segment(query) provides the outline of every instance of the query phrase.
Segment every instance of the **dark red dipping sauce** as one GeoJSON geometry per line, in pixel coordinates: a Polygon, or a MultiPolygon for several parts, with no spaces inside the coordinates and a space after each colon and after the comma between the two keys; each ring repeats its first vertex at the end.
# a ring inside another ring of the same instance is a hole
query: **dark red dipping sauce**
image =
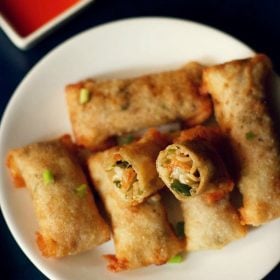
{"type": "Polygon", "coordinates": [[[25,37],[39,28],[49,21],[69,8],[81,0],[0,0],[0,12],[13,27],[20,36],[25,37]]]}

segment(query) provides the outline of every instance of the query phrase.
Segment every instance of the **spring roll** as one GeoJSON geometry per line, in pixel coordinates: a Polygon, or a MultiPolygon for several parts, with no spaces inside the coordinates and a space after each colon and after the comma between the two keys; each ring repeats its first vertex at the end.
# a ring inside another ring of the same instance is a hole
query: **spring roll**
{"type": "Polygon", "coordinates": [[[212,113],[212,105],[210,99],[206,96],[201,96],[198,89],[201,81],[202,66],[197,63],[190,63],[178,70],[147,75],[135,78],[127,79],[118,79],[102,81],[100,80],[88,80],[66,86],[66,98],[71,122],[76,142],[80,145],[93,149],[98,149],[103,146],[107,139],[113,136],[126,134],[146,128],[153,127],[179,120],[184,121],[189,126],[201,123],[207,119],[212,113]]]}
{"type": "Polygon", "coordinates": [[[222,160],[215,150],[207,141],[199,139],[186,141],[182,144],[176,143],[170,145],[164,150],[160,152],[156,162],[157,169],[160,177],[178,200],[183,201],[187,200],[191,197],[206,193],[205,196],[209,201],[219,200],[233,189],[233,183],[229,176],[224,164],[222,160]]]}
{"type": "Polygon", "coordinates": [[[203,81],[202,92],[210,93],[213,99],[216,118],[219,125],[224,132],[229,135],[231,142],[240,170],[237,185],[243,197],[243,206],[240,211],[244,223],[257,226],[267,222],[280,216],[280,157],[279,142],[276,136],[274,125],[269,110],[267,103],[269,101],[267,88],[272,69],[271,61],[264,55],[256,55],[255,57],[242,60],[238,60],[207,68],[203,74],[203,81]]]}
{"type": "Polygon", "coordinates": [[[198,195],[181,202],[185,224],[184,228],[187,239],[187,250],[190,251],[216,249],[220,249],[229,243],[246,235],[247,231],[246,227],[242,225],[237,211],[233,208],[227,195],[223,199],[210,203],[206,201],[204,195],[198,195]]]}
{"type": "Polygon", "coordinates": [[[115,186],[110,179],[102,164],[103,158],[103,154],[99,153],[90,157],[89,162],[89,168],[91,177],[110,217],[115,247],[115,255],[107,255],[108,265],[108,269],[115,272],[137,268],[154,264],[158,265],[166,263],[172,257],[180,252],[184,249],[184,241],[179,240],[176,236],[167,220],[166,213],[160,200],[160,196],[156,194],[150,197],[142,203],[135,206],[129,206],[122,201],[116,194],[114,190],[115,186]]]}
{"type": "Polygon", "coordinates": [[[39,226],[39,231],[37,234],[37,244],[43,255],[47,257],[61,257],[69,255],[73,255],[90,249],[105,242],[110,239],[110,230],[108,226],[100,215],[96,206],[84,174],[69,148],[63,141],[59,140],[31,144],[22,148],[18,148],[10,151],[7,158],[7,165],[13,178],[15,183],[26,186],[31,193],[33,203],[39,226]]]}
{"type": "Polygon", "coordinates": [[[100,153],[100,158],[102,158],[101,163],[112,185],[114,190],[123,201],[129,205],[136,205],[142,202],[146,198],[156,192],[164,186],[164,184],[158,176],[155,163],[158,154],[167,144],[165,139],[158,131],[151,129],[139,140],[127,145],[113,148],[100,153]]]}
{"type": "MultiPolygon", "coordinates": [[[[174,139],[175,145],[185,147],[185,143],[192,143],[198,145],[200,149],[192,150],[189,157],[192,157],[194,162],[199,162],[203,168],[198,171],[200,178],[199,183],[203,182],[204,191],[200,193],[197,191],[195,195],[182,197],[176,192],[176,197],[181,201],[181,205],[185,222],[185,233],[187,237],[187,245],[186,249],[190,251],[212,249],[218,249],[237,239],[245,236],[247,232],[247,228],[242,225],[237,211],[231,204],[229,197],[229,193],[233,187],[233,182],[229,175],[221,157],[220,153],[225,151],[218,150],[225,138],[221,131],[217,127],[213,127],[195,126],[197,127],[182,131],[178,137],[174,139]]],[[[178,179],[184,180],[186,177],[181,175],[178,179]]],[[[180,170],[182,173],[185,169],[180,170]]]]}

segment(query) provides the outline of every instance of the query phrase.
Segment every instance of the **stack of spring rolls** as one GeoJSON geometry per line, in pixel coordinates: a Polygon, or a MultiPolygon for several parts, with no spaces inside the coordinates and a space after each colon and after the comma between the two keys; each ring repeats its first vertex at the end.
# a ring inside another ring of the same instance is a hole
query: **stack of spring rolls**
{"type": "Polygon", "coordinates": [[[247,225],[258,226],[280,216],[280,155],[279,144],[268,105],[268,85],[272,70],[271,62],[264,54],[250,58],[207,67],[192,62],[177,70],[121,80],[86,80],[66,87],[66,97],[75,143],[67,135],[58,139],[28,145],[22,148],[15,148],[8,153],[7,164],[15,186],[27,186],[31,194],[39,227],[36,237],[38,246],[44,256],[57,258],[76,254],[93,248],[113,238],[116,252],[105,256],[108,263],[108,269],[114,272],[138,268],[153,264],[162,265],[179,254],[188,251],[222,248],[229,243],[246,235],[247,225]],[[168,189],[177,200],[183,213],[185,238],[177,236],[168,220],[167,210],[161,200],[162,189],[168,189]],[[171,123],[179,120],[183,129],[174,133],[161,133],[155,129],[150,129],[141,137],[135,138],[130,134],[141,130],[171,123]],[[213,106],[217,124],[209,126],[202,125],[212,114],[213,106]],[[241,193],[241,207],[232,202],[236,191],[241,193]],[[104,218],[96,205],[96,198],[102,202],[105,212],[104,218]],[[117,146],[116,138],[124,140],[117,146]]]}

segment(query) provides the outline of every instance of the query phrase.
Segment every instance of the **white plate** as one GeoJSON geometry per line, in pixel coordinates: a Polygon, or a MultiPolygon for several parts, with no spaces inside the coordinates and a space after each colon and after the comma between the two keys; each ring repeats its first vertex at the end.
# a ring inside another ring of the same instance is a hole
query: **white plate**
{"type": "Polygon", "coordinates": [[[91,251],[77,256],[69,257],[59,260],[47,259],[41,256],[34,241],[34,236],[37,226],[29,194],[25,189],[17,189],[12,186],[5,167],[5,156],[9,149],[37,141],[57,136],[70,131],[70,126],[65,105],[63,89],[66,84],[91,76],[116,77],[130,76],[156,70],[168,69],[180,66],[186,62],[194,60],[204,63],[216,63],[252,55],[253,51],[242,43],[227,35],[211,28],[199,24],[180,20],[160,18],[141,18],[120,21],[100,26],[75,37],[58,47],[38,63],[26,77],[16,91],[11,100],[4,115],[0,130],[0,172],[1,188],[0,195],[2,210],[7,223],[14,237],[24,252],[37,267],[51,279],[142,279],[159,279],[164,280],[177,279],[216,279],[260,279],[270,271],[280,260],[280,220],[275,221],[251,231],[246,238],[232,243],[221,250],[191,253],[183,263],[149,267],[133,271],[116,274],[107,271],[105,262],[101,256],[105,253],[113,253],[113,244],[110,242],[91,251]]]}

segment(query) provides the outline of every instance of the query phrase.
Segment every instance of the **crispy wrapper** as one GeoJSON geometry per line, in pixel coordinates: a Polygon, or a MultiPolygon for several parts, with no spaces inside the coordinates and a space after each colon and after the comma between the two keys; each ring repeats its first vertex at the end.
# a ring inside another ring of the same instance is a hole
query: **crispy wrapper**
{"type": "Polygon", "coordinates": [[[173,143],[183,144],[183,142],[197,140],[195,141],[201,140],[209,142],[211,146],[213,146],[216,151],[217,152],[218,152],[221,157],[223,156],[220,152],[224,153],[227,147],[223,147],[227,144],[225,136],[219,127],[215,124],[210,126],[198,125],[188,129],[182,130],[172,139],[173,143]],[[221,150],[222,147],[222,152],[221,150]]]}
{"type": "Polygon", "coordinates": [[[190,63],[178,70],[147,75],[135,78],[125,79],[103,80],[88,80],[66,86],[66,98],[71,122],[76,141],[80,145],[93,149],[99,149],[104,146],[104,142],[112,136],[125,134],[140,130],[145,128],[157,126],[179,120],[184,121],[189,126],[201,123],[207,119],[212,113],[212,104],[209,97],[199,95],[199,88],[201,81],[202,66],[197,63],[190,63]],[[87,101],[83,104],[80,103],[81,89],[86,89],[89,93],[87,101]]]}
{"type": "Polygon", "coordinates": [[[280,216],[280,163],[279,142],[276,135],[273,123],[268,106],[268,92],[267,88],[272,69],[271,63],[268,57],[264,55],[256,55],[255,57],[242,60],[238,60],[207,68],[203,71],[203,81],[202,92],[210,93],[213,99],[216,118],[222,130],[225,134],[229,135],[239,169],[239,175],[237,184],[243,197],[243,206],[240,210],[242,217],[244,223],[256,226],[267,222],[280,216]]]}
{"type": "Polygon", "coordinates": [[[112,183],[107,173],[102,165],[102,154],[98,153],[89,158],[89,165],[90,175],[110,217],[115,247],[115,255],[107,255],[105,256],[108,261],[108,269],[115,272],[137,268],[153,264],[159,265],[165,263],[173,256],[184,250],[184,241],[179,240],[174,233],[167,219],[166,213],[160,200],[160,196],[156,194],[150,197],[142,203],[135,206],[129,206],[122,201],[116,193],[114,189],[115,187],[112,183]]]}
{"type": "Polygon", "coordinates": [[[214,203],[208,203],[203,195],[198,195],[182,202],[181,205],[185,222],[185,233],[187,237],[187,250],[190,251],[204,250],[215,249],[219,249],[223,247],[234,240],[239,239],[245,236],[247,232],[246,226],[241,225],[239,216],[237,212],[230,203],[228,196],[214,203]]]}
{"type": "Polygon", "coordinates": [[[227,171],[220,154],[226,150],[222,144],[226,138],[218,127],[213,127],[195,126],[197,127],[182,131],[179,136],[173,140],[177,143],[193,143],[201,149],[192,149],[190,156],[196,161],[198,161],[202,168],[198,169],[201,180],[200,182],[204,184],[202,193],[187,197],[183,199],[176,194],[177,199],[182,200],[181,205],[185,222],[185,232],[187,239],[187,250],[191,251],[213,249],[218,249],[237,239],[244,237],[247,232],[247,228],[241,224],[241,221],[237,211],[232,205],[229,199],[229,193],[233,187],[233,182],[227,171]]]}
{"type": "Polygon", "coordinates": [[[151,129],[139,140],[126,145],[112,148],[108,150],[99,153],[100,163],[109,179],[114,190],[119,197],[124,202],[129,205],[136,205],[144,201],[149,196],[155,193],[165,185],[158,176],[155,163],[158,154],[167,144],[166,140],[157,130],[151,129]]]}
{"type": "Polygon", "coordinates": [[[26,147],[15,149],[10,151],[7,158],[7,164],[15,183],[21,186],[26,185],[31,194],[34,207],[39,226],[39,230],[37,234],[37,244],[43,255],[47,257],[61,257],[76,254],[94,247],[105,242],[110,239],[110,229],[99,213],[90,190],[87,186],[87,182],[84,174],[72,154],[66,146],[64,141],[56,140],[28,145],[26,147]],[[44,180],[43,175],[48,170],[53,174],[53,180],[48,181],[44,180]]]}

